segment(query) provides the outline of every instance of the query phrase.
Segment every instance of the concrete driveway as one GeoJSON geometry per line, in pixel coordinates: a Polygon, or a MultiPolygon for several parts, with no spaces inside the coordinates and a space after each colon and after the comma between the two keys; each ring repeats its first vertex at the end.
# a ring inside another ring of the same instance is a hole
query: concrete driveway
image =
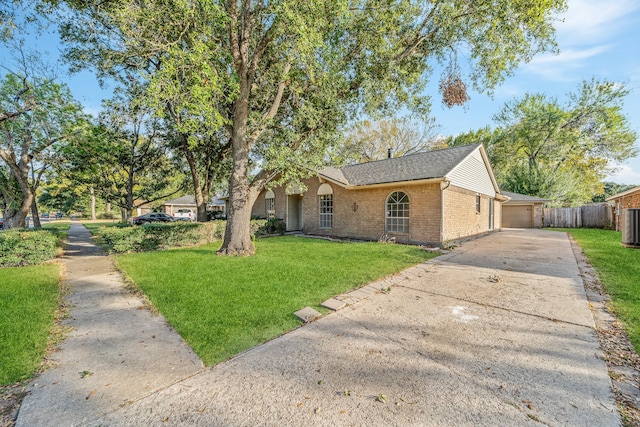
{"type": "Polygon", "coordinates": [[[534,230],[507,230],[467,243],[454,251],[375,285],[384,288],[394,283],[390,292],[377,294],[218,365],[151,394],[95,420],[91,425],[312,426],[441,426],[587,425],[610,426],[621,425],[594,328],[593,320],[568,238],[562,233],[534,230]]]}

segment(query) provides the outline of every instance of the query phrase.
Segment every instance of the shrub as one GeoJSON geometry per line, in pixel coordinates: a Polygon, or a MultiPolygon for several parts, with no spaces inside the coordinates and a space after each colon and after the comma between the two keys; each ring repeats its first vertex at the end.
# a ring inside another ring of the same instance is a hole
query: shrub
{"type": "Polygon", "coordinates": [[[98,231],[99,242],[110,251],[117,253],[138,252],[207,243],[217,239],[215,226],[181,221],[174,223],[149,223],[139,226],[132,226],[128,224],[114,227],[101,227],[98,231]]]}
{"type": "MultiPolygon", "coordinates": [[[[284,234],[286,227],[285,223],[283,219],[273,219],[255,218],[255,217],[251,219],[250,226],[250,232],[252,238],[276,234],[284,234]]],[[[224,233],[226,229],[227,220],[223,220],[219,221],[215,221],[218,225],[216,232],[216,236],[220,239],[224,238],[224,233]]]]}
{"type": "Polygon", "coordinates": [[[7,230],[0,233],[0,267],[12,267],[38,264],[50,260],[56,256],[58,249],[59,238],[55,232],[48,230],[17,230],[7,230]]]}
{"type": "Polygon", "coordinates": [[[118,253],[134,252],[141,251],[144,236],[142,228],[133,227],[129,225],[125,227],[102,227],[98,229],[98,242],[110,251],[118,253]]]}
{"type": "MultiPolygon", "coordinates": [[[[149,223],[139,226],[134,226],[127,224],[99,228],[98,233],[99,243],[112,252],[118,253],[139,252],[210,243],[214,241],[223,239],[226,226],[226,220],[217,220],[205,223],[194,223],[182,221],[171,223],[149,223]]],[[[280,219],[267,220],[251,220],[251,238],[274,234],[283,234],[285,229],[284,221],[280,219]]]]}
{"type": "Polygon", "coordinates": [[[117,215],[115,211],[111,211],[107,212],[100,212],[96,215],[97,219],[114,219],[118,216],[120,216],[119,213],[117,215]]]}

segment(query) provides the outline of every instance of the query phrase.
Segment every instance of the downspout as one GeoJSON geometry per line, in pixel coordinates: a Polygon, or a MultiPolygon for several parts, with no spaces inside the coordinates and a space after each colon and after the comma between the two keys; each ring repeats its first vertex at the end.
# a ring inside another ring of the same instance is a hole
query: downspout
{"type": "Polygon", "coordinates": [[[440,231],[440,244],[444,243],[444,223],[445,219],[444,208],[444,190],[445,190],[450,186],[451,182],[445,179],[445,180],[440,183],[441,204],[441,208],[440,231]],[[446,186],[443,187],[443,186],[446,182],[446,186]]]}

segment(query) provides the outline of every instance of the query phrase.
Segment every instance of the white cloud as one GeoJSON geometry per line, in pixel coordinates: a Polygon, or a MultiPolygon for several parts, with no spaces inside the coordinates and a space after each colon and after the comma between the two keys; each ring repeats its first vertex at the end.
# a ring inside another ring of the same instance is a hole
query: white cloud
{"type": "Polygon", "coordinates": [[[636,185],[640,184],[640,169],[636,168],[635,169],[628,165],[616,165],[616,171],[607,176],[604,180],[615,182],[621,184],[625,184],[636,185]]]}
{"type": "Polygon", "coordinates": [[[556,22],[557,38],[560,54],[556,55],[547,54],[536,57],[528,64],[524,66],[525,70],[549,80],[559,82],[567,82],[581,79],[585,71],[589,71],[598,61],[598,56],[612,51],[619,48],[615,39],[622,32],[629,30],[629,24],[638,19],[638,15],[634,14],[640,7],[640,3],[636,0],[617,0],[613,1],[591,0],[568,0],[568,10],[559,17],[560,21],[556,22]]]}
{"type": "Polygon", "coordinates": [[[571,72],[585,67],[590,59],[601,54],[609,49],[609,45],[602,45],[584,49],[567,49],[562,51],[557,55],[553,55],[549,54],[536,57],[529,63],[524,66],[525,70],[554,81],[568,81],[575,80],[575,74],[571,75],[571,72]]]}
{"type": "Polygon", "coordinates": [[[610,0],[606,1],[598,0],[568,0],[568,11],[559,17],[564,22],[558,22],[556,26],[560,43],[569,45],[597,43],[610,38],[624,27],[625,21],[640,5],[636,0],[610,0]]]}

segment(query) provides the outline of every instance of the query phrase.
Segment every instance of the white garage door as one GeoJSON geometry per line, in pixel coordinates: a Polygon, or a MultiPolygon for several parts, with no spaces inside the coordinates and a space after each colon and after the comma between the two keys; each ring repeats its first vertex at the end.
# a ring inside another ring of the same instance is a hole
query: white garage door
{"type": "Polygon", "coordinates": [[[508,206],[503,205],[502,216],[502,227],[507,228],[533,228],[533,205],[528,205],[508,206]]]}

